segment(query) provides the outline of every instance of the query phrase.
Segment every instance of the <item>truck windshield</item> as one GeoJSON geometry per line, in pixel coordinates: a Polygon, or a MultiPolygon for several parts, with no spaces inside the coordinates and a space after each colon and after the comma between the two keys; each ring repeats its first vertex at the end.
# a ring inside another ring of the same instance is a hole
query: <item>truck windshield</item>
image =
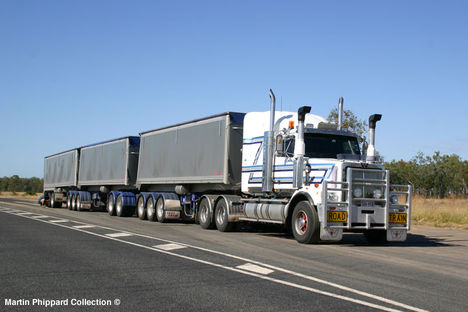
{"type": "Polygon", "coordinates": [[[356,137],[335,135],[324,134],[314,133],[305,133],[304,136],[306,149],[305,156],[311,158],[337,158],[339,154],[347,154],[358,155],[360,154],[360,150],[358,141],[356,137]]]}

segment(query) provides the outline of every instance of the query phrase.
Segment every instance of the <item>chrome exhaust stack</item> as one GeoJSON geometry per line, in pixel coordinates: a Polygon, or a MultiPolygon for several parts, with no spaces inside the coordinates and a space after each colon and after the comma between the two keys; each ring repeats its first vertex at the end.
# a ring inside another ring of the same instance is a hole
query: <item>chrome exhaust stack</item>
{"type": "Polygon", "coordinates": [[[338,113],[338,121],[337,130],[341,131],[343,128],[343,105],[344,101],[343,97],[341,97],[339,98],[338,113]]]}
{"type": "Polygon", "coordinates": [[[298,188],[302,187],[303,183],[304,161],[305,150],[304,131],[305,115],[311,111],[311,106],[303,106],[298,109],[298,120],[297,135],[295,143],[295,147],[294,151],[295,157],[293,177],[293,187],[298,188]]]}
{"type": "Polygon", "coordinates": [[[269,93],[271,102],[270,111],[270,127],[269,131],[264,131],[264,139],[263,162],[262,190],[264,192],[272,192],[274,184],[273,181],[273,170],[274,162],[273,164],[274,150],[274,135],[275,113],[275,107],[276,101],[275,96],[271,88],[269,93]]]}
{"type": "Polygon", "coordinates": [[[369,141],[370,139],[369,145],[367,151],[367,155],[366,160],[369,161],[377,161],[376,153],[375,148],[375,133],[376,123],[381,120],[382,115],[380,114],[374,114],[369,117],[369,137],[370,135],[369,141]]]}

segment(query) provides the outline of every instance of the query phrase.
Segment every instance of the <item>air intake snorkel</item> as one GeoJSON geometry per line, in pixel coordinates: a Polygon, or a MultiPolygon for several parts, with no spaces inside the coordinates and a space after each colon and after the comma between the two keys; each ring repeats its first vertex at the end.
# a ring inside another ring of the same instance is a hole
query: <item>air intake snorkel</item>
{"type": "Polygon", "coordinates": [[[295,157],[294,170],[293,183],[293,187],[298,188],[302,187],[303,183],[304,160],[305,150],[304,131],[305,115],[311,111],[311,106],[303,106],[298,109],[298,121],[297,134],[295,142],[295,147],[294,151],[295,157]]]}
{"type": "Polygon", "coordinates": [[[366,160],[372,162],[378,161],[378,160],[375,154],[375,130],[377,121],[380,121],[382,116],[381,114],[374,114],[369,117],[369,132],[370,140],[369,145],[367,151],[367,155],[366,160]]]}

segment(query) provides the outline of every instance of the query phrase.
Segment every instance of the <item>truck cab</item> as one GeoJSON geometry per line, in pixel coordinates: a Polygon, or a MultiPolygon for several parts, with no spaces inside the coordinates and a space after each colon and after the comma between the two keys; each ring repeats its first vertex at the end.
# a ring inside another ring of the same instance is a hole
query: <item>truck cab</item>
{"type": "Polygon", "coordinates": [[[390,172],[375,160],[375,125],[381,115],[372,115],[370,122],[371,143],[367,154],[361,151],[359,135],[342,129],[341,125],[330,123],[322,117],[308,113],[311,108],[303,107],[297,112],[259,112],[247,113],[244,119],[244,131],[242,155],[242,191],[248,198],[244,200],[244,220],[263,222],[281,223],[291,228],[292,233],[299,242],[309,243],[321,240],[337,241],[342,239],[343,231],[363,232],[370,242],[404,241],[410,227],[411,197],[411,185],[390,185],[390,172]],[[270,120],[270,132],[267,128],[270,120]]]}

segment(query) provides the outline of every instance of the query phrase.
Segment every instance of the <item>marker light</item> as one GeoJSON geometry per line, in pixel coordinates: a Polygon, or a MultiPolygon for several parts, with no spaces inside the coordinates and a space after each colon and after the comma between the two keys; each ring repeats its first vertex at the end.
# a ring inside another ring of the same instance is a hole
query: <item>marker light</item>
{"type": "Polygon", "coordinates": [[[289,121],[289,129],[294,129],[294,121],[289,121]]]}

